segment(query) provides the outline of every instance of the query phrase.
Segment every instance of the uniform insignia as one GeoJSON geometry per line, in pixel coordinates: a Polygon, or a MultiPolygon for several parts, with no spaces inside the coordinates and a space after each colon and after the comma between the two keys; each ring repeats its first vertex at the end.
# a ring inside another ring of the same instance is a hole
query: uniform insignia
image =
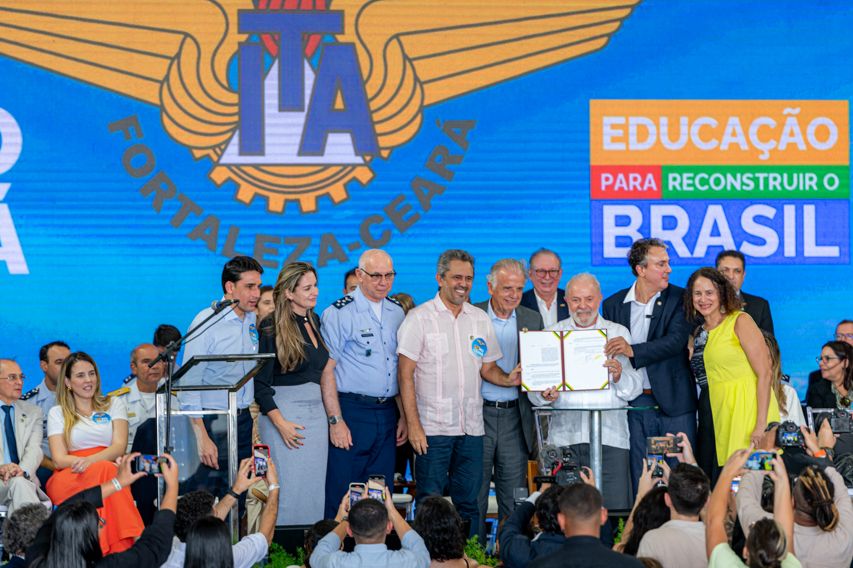
{"type": "Polygon", "coordinates": [[[131,374],[129,375],[123,379],[123,384],[126,385],[128,384],[137,378],[134,374],[131,374]]]}
{"type": "Polygon", "coordinates": [[[19,400],[27,400],[35,396],[39,393],[39,387],[35,387],[21,396],[19,400]]]}
{"type": "Polygon", "coordinates": [[[131,387],[123,387],[108,393],[107,397],[115,397],[124,395],[129,393],[131,389],[129,388],[131,387]]]}
{"type": "Polygon", "coordinates": [[[401,303],[398,299],[395,298],[390,296],[386,296],[386,299],[392,303],[402,308],[403,307],[401,303]]]}
{"type": "Polygon", "coordinates": [[[338,309],[341,309],[350,303],[354,301],[353,297],[347,295],[335,301],[332,305],[338,309]]]}

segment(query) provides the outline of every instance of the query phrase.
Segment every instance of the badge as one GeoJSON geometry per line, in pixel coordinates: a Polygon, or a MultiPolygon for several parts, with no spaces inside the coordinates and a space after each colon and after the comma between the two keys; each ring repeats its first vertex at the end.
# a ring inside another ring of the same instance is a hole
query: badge
{"type": "Polygon", "coordinates": [[[251,323],[249,329],[249,333],[251,340],[254,345],[257,345],[259,341],[259,337],[257,329],[255,323],[251,323]]]}
{"type": "Polygon", "coordinates": [[[472,353],[477,357],[481,358],[485,356],[487,352],[487,344],[483,338],[478,337],[473,340],[471,345],[472,353]]]}
{"type": "Polygon", "coordinates": [[[102,425],[104,424],[108,424],[111,422],[111,418],[109,414],[102,412],[97,412],[92,415],[92,421],[96,424],[102,425]]]}

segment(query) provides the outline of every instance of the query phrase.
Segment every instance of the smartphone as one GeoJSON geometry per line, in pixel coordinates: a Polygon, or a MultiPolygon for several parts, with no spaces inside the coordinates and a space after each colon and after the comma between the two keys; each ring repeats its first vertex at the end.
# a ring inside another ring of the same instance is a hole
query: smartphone
{"type": "Polygon", "coordinates": [[[143,472],[150,475],[160,476],[162,472],[161,467],[161,463],[165,462],[167,458],[155,455],[144,454],[136,457],[131,464],[131,472],[134,473],[143,472]]]}
{"type": "Polygon", "coordinates": [[[665,456],[669,454],[681,453],[682,451],[678,444],[682,441],[680,436],[661,436],[657,437],[647,437],[647,454],[665,456]]]}
{"type": "Polygon", "coordinates": [[[764,471],[768,471],[772,470],[772,465],[773,459],[777,456],[776,452],[764,451],[756,451],[751,454],[747,460],[745,468],[749,470],[764,471]]]}
{"type": "Polygon", "coordinates": [[[733,478],[731,484],[731,489],[732,493],[737,494],[737,493],[739,489],[739,485],[741,480],[741,476],[736,476],[738,477],[733,478]]]}
{"type": "Polygon", "coordinates": [[[369,498],[384,501],[385,479],[384,475],[374,474],[368,477],[367,489],[369,498]]]}
{"type": "Polygon", "coordinates": [[[268,464],[270,457],[269,445],[259,445],[253,445],[253,472],[256,477],[266,478],[268,469],[268,464]]]}
{"type": "Polygon", "coordinates": [[[655,455],[651,455],[646,457],[648,466],[653,469],[651,477],[654,479],[657,478],[663,478],[664,471],[660,464],[662,460],[662,456],[655,455]]]}
{"type": "Polygon", "coordinates": [[[358,501],[362,498],[365,490],[365,483],[350,483],[349,487],[350,503],[350,508],[358,501]]]}

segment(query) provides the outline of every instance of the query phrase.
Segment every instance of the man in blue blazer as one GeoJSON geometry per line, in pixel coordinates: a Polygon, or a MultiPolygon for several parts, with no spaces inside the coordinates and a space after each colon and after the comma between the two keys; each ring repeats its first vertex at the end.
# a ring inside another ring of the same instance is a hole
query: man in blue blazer
{"type": "Polygon", "coordinates": [[[529,276],[534,288],[523,293],[520,305],[524,307],[540,313],[545,329],[569,317],[569,312],[565,299],[565,290],[558,288],[562,275],[561,258],[556,252],[545,248],[540,248],[531,255],[529,261],[529,276]]]}
{"type": "Polygon", "coordinates": [[[608,356],[626,355],[643,378],[643,393],[631,402],[632,407],[657,407],[654,409],[629,411],[630,455],[632,481],[635,489],[642,471],[642,464],[646,454],[646,438],[682,432],[694,443],[696,426],[696,387],[690,371],[687,347],[690,328],[685,318],[683,303],[684,289],[669,284],[670,267],[666,244],[658,239],[640,239],[633,244],[629,253],[628,262],[636,279],[631,287],[620,291],[605,300],[602,307],[603,318],[625,325],[631,332],[630,344],[623,337],[609,340],[605,350],[608,356]]]}

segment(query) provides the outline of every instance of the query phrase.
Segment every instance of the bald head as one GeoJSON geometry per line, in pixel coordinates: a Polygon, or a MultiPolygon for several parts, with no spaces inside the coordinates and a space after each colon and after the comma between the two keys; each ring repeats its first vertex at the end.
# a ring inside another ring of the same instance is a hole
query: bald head
{"type": "Polygon", "coordinates": [[[580,273],[572,277],[569,281],[566,288],[566,301],[572,318],[577,325],[583,327],[588,327],[594,324],[598,315],[599,309],[602,299],[601,289],[598,280],[591,273],[580,273]]]}
{"type": "Polygon", "coordinates": [[[132,351],[131,356],[130,368],[137,378],[137,386],[141,392],[154,392],[160,380],[165,375],[165,364],[161,361],[152,366],[148,366],[159,356],[159,349],[152,344],[144,343],[139,345],[132,351]]]}
{"type": "Polygon", "coordinates": [[[10,359],[0,359],[0,399],[6,404],[10,404],[19,399],[22,393],[23,383],[23,374],[18,363],[10,359]]]}
{"type": "Polygon", "coordinates": [[[369,272],[374,272],[367,266],[370,265],[380,263],[386,263],[393,264],[390,255],[381,249],[368,249],[359,257],[358,267],[369,272]]]}
{"type": "Polygon", "coordinates": [[[378,249],[369,249],[362,254],[359,260],[359,266],[356,273],[361,291],[368,300],[374,302],[379,302],[387,296],[393,284],[394,274],[393,262],[390,256],[385,251],[378,249]]]}

